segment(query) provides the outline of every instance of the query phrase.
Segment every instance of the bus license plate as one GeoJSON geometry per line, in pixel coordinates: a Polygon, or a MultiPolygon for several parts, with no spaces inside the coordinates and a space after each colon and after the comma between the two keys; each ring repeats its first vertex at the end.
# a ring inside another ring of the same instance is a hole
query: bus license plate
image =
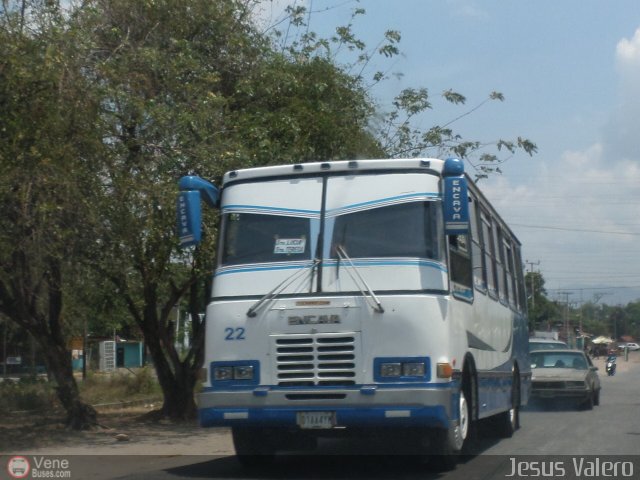
{"type": "Polygon", "coordinates": [[[336,423],[335,418],[335,412],[329,412],[320,411],[316,412],[297,412],[297,423],[300,428],[305,429],[329,429],[334,427],[336,423]]]}

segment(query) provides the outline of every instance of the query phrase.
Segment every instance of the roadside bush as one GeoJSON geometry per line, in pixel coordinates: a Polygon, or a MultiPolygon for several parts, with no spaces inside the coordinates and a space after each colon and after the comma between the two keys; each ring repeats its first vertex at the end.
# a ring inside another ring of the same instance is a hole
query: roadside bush
{"type": "Polygon", "coordinates": [[[161,390],[154,373],[153,369],[146,367],[134,370],[120,370],[114,373],[100,373],[98,372],[90,373],[85,381],[79,383],[82,397],[87,403],[96,404],[135,400],[157,395],[161,395],[161,390]]]}
{"type": "Polygon", "coordinates": [[[3,414],[14,411],[33,410],[46,410],[51,409],[57,406],[58,402],[55,390],[55,385],[45,379],[35,378],[23,378],[19,380],[14,380],[6,379],[0,383],[0,414],[3,414]]]}
{"type": "MultiPolygon", "coordinates": [[[[82,399],[89,404],[98,404],[130,401],[162,396],[162,392],[152,368],[146,367],[133,370],[120,370],[114,373],[90,372],[86,380],[78,382],[82,399]]],[[[10,412],[38,410],[43,411],[52,410],[60,406],[55,390],[56,382],[49,381],[44,377],[26,377],[18,380],[6,379],[0,382],[0,415],[4,415],[10,412]]]]}

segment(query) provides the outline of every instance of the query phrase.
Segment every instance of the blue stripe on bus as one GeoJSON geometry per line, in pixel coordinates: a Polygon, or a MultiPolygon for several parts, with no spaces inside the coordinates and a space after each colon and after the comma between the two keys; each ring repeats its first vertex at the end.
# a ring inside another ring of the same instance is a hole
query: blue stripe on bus
{"type": "Polygon", "coordinates": [[[362,202],[335,208],[327,210],[327,216],[337,216],[341,214],[348,213],[348,210],[356,209],[360,209],[373,206],[377,204],[397,203],[425,199],[438,199],[442,197],[439,193],[429,192],[417,192],[413,193],[389,197],[362,202]]]}
{"type": "MultiPolygon", "coordinates": [[[[413,260],[394,260],[372,259],[350,259],[355,266],[412,266],[429,267],[434,268],[446,273],[448,271],[447,267],[443,264],[433,261],[417,259],[413,260]]],[[[328,260],[321,265],[324,267],[334,267],[338,265],[338,260],[328,260]]]]}
{"type": "Polygon", "coordinates": [[[275,265],[259,264],[247,265],[235,268],[226,268],[217,270],[214,274],[214,277],[224,275],[230,274],[251,272],[264,271],[275,271],[282,270],[301,269],[310,268],[311,264],[312,263],[306,262],[303,264],[283,264],[275,265]]]}
{"type": "MultiPolygon", "coordinates": [[[[251,264],[235,267],[225,267],[217,270],[213,276],[218,276],[230,274],[263,271],[275,271],[280,270],[310,268],[311,263],[307,262],[303,264],[283,264],[251,264]]],[[[355,266],[413,266],[434,268],[444,273],[448,272],[446,266],[437,262],[422,260],[406,260],[402,261],[396,260],[351,260],[355,266]]],[[[337,266],[337,260],[332,260],[321,263],[324,268],[337,266]]]]}
{"type": "MultiPolygon", "coordinates": [[[[416,390],[427,389],[450,389],[458,385],[458,382],[450,382],[437,383],[429,382],[394,382],[375,384],[362,384],[345,386],[335,385],[303,387],[295,386],[261,385],[260,387],[269,391],[290,391],[298,393],[308,393],[322,391],[333,391],[337,390],[344,391],[359,391],[365,388],[375,387],[377,389],[403,389],[403,388],[416,390]]],[[[201,393],[216,392],[235,392],[241,390],[249,391],[254,390],[256,386],[238,384],[233,386],[227,386],[226,388],[212,387],[203,387],[201,393]]]]}
{"type": "Polygon", "coordinates": [[[268,206],[252,205],[225,205],[221,207],[224,214],[228,211],[245,211],[254,210],[268,212],[273,212],[293,214],[297,213],[305,215],[319,215],[321,210],[315,210],[299,209],[279,207],[268,206]]]}
{"type": "MultiPolygon", "coordinates": [[[[392,202],[407,201],[425,199],[437,199],[441,197],[440,193],[428,192],[418,192],[407,194],[366,201],[344,206],[328,210],[327,213],[334,216],[339,214],[339,212],[381,204],[392,202]]],[[[320,215],[321,211],[317,210],[300,209],[259,205],[226,204],[222,206],[222,212],[225,213],[228,211],[257,211],[289,214],[316,215],[320,215]]]]}

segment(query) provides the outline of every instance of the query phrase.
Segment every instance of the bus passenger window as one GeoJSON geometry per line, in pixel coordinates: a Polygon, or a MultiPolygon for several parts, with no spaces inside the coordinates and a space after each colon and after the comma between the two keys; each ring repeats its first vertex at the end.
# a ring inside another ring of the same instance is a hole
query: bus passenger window
{"type": "Polygon", "coordinates": [[[469,207],[471,234],[471,253],[473,277],[474,281],[474,286],[481,291],[486,292],[486,278],[483,264],[483,260],[480,229],[479,222],[478,204],[474,197],[470,196],[470,203],[469,207]]]}
{"type": "Polygon", "coordinates": [[[481,213],[482,233],[482,244],[484,255],[484,265],[488,290],[491,295],[497,296],[497,283],[495,275],[493,236],[491,222],[490,218],[483,212],[481,213]]]}
{"type": "Polygon", "coordinates": [[[465,287],[463,292],[458,288],[453,292],[464,293],[464,297],[471,295],[473,283],[469,239],[467,235],[450,235],[449,240],[450,264],[450,277],[452,282],[461,286],[465,287]]]}

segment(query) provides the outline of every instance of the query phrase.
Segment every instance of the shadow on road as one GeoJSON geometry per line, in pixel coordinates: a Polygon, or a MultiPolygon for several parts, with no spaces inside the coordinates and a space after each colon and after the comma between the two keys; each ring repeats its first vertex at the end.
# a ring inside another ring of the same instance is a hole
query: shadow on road
{"type": "MultiPolygon", "coordinates": [[[[267,467],[249,469],[242,466],[234,455],[173,468],[167,471],[170,475],[182,478],[242,479],[246,478],[279,479],[392,479],[417,479],[426,480],[443,478],[468,480],[470,474],[463,467],[501,440],[493,434],[493,425],[489,422],[479,422],[478,437],[473,443],[469,454],[459,456],[458,468],[452,472],[440,472],[426,459],[416,456],[406,455],[385,455],[383,449],[373,455],[348,453],[354,446],[335,440],[331,444],[320,446],[319,453],[299,455],[277,455],[273,464],[267,467]],[[344,454],[339,453],[343,447],[344,454]]],[[[495,459],[486,458],[488,462],[495,462],[495,459]]]]}

